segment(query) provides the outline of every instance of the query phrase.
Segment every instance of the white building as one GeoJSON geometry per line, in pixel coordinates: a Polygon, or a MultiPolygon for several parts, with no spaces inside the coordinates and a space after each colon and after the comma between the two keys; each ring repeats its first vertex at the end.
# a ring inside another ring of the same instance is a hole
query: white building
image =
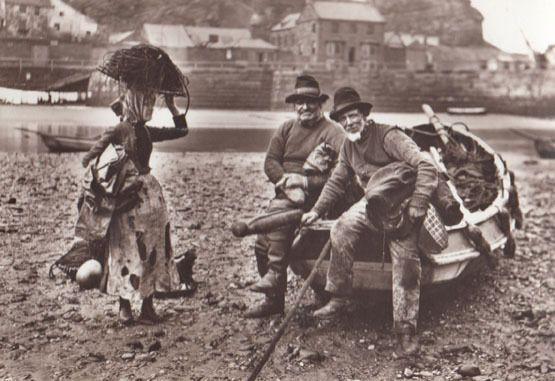
{"type": "Polygon", "coordinates": [[[50,29],[61,34],[69,35],[73,38],[79,40],[96,34],[98,28],[98,24],[94,20],[78,11],[61,0],[50,0],[51,4],[53,8],[50,10],[49,25],[50,29]]]}

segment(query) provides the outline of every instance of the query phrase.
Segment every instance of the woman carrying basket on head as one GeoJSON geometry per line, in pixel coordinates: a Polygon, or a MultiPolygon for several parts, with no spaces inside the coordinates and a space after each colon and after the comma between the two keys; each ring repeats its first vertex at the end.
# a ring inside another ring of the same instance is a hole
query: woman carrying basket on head
{"type": "Polygon", "coordinates": [[[142,302],[139,319],[148,322],[158,322],[159,318],[155,312],[153,304],[154,292],[167,292],[179,289],[180,281],[172,250],[167,209],[160,184],[150,172],[149,162],[154,142],[184,137],[188,131],[184,114],[180,114],[174,102],[174,95],[187,95],[186,79],[163,50],[149,45],[139,45],[128,49],[121,49],[112,54],[98,70],[119,81],[126,90],[122,97],[123,109],[122,121],[114,127],[107,130],[83,158],[82,163],[85,167],[96,158],[102,155],[106,148],[111,145],[122,147],[135,172],[134,183],[141,184],[127,200],[134,199],[123,208],[118,208],[117,202],[109,223],[106,236],[107,253],[105,261],[105,287],[108,294],[119,295],[119,319],[126,323],[133,320],[131,302],[142,302]],[[164,94],[165,102],[173,117],[175,128],[158,128],[146,126],[152,115],[157,94],[164,94]]]}

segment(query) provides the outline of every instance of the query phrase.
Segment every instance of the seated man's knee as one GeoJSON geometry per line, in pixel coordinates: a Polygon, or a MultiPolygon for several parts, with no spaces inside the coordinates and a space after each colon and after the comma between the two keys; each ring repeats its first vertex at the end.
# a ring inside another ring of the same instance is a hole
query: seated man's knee
{"type": "Polygon", "coordinates": [[[349,235],[351,225],[348,220],[343,218],[339,218],[336,222],[331,229],[330,234],[330,240],[333,246],[338,248],[343,244],[349,235]]]}

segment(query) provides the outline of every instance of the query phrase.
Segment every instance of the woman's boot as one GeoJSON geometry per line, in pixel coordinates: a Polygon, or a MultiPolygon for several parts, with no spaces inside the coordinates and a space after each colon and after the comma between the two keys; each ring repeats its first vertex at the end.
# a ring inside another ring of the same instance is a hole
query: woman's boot
{"type": "Polygon", "coordinates": [[[122,323],[127,324],[133,321],[133,316],[131,306],[129,300],[125,299],[124,299],[120,297],[119,302],[119,318],[122,323]]]}
{"type": "Polygon", "coordinates": [[[151,295],[143,300],[141,308],[141,312],[139,318],[142,321],[152,323],[159,323],[161,320],[159,316],[156,313],[154,309],[153,302],[153,296],[151,295]]]}

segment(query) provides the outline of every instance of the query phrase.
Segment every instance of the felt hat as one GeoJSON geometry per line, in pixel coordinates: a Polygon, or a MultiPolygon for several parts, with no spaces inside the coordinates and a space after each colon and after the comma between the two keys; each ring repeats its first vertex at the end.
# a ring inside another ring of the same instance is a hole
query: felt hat
{"type": "Polygon", "coordinates": [[[367,102],[363,102],[358,92],[354,89],[350,87],[342,87],[337,90],[334,95],[334,102],[333,107],[330,113],[330,118],[335,121],[338,121],[340,116],[344,113],[351,110],[356,109],[360,110],[365,117],[368,116],[372,107],[372,104],[367,102]]]}
{"type": "Polygon", "coordinates": [[[329,99],[329,95],[321,93],[319,84],[317,80],[313,77],[309,75],[302,75],[297,77],[295,87],[295,91],[291,94],[286,97],[285,100],[286,103],[296,103],[300,101],[316,101],[322,103],[329,99]]]}

